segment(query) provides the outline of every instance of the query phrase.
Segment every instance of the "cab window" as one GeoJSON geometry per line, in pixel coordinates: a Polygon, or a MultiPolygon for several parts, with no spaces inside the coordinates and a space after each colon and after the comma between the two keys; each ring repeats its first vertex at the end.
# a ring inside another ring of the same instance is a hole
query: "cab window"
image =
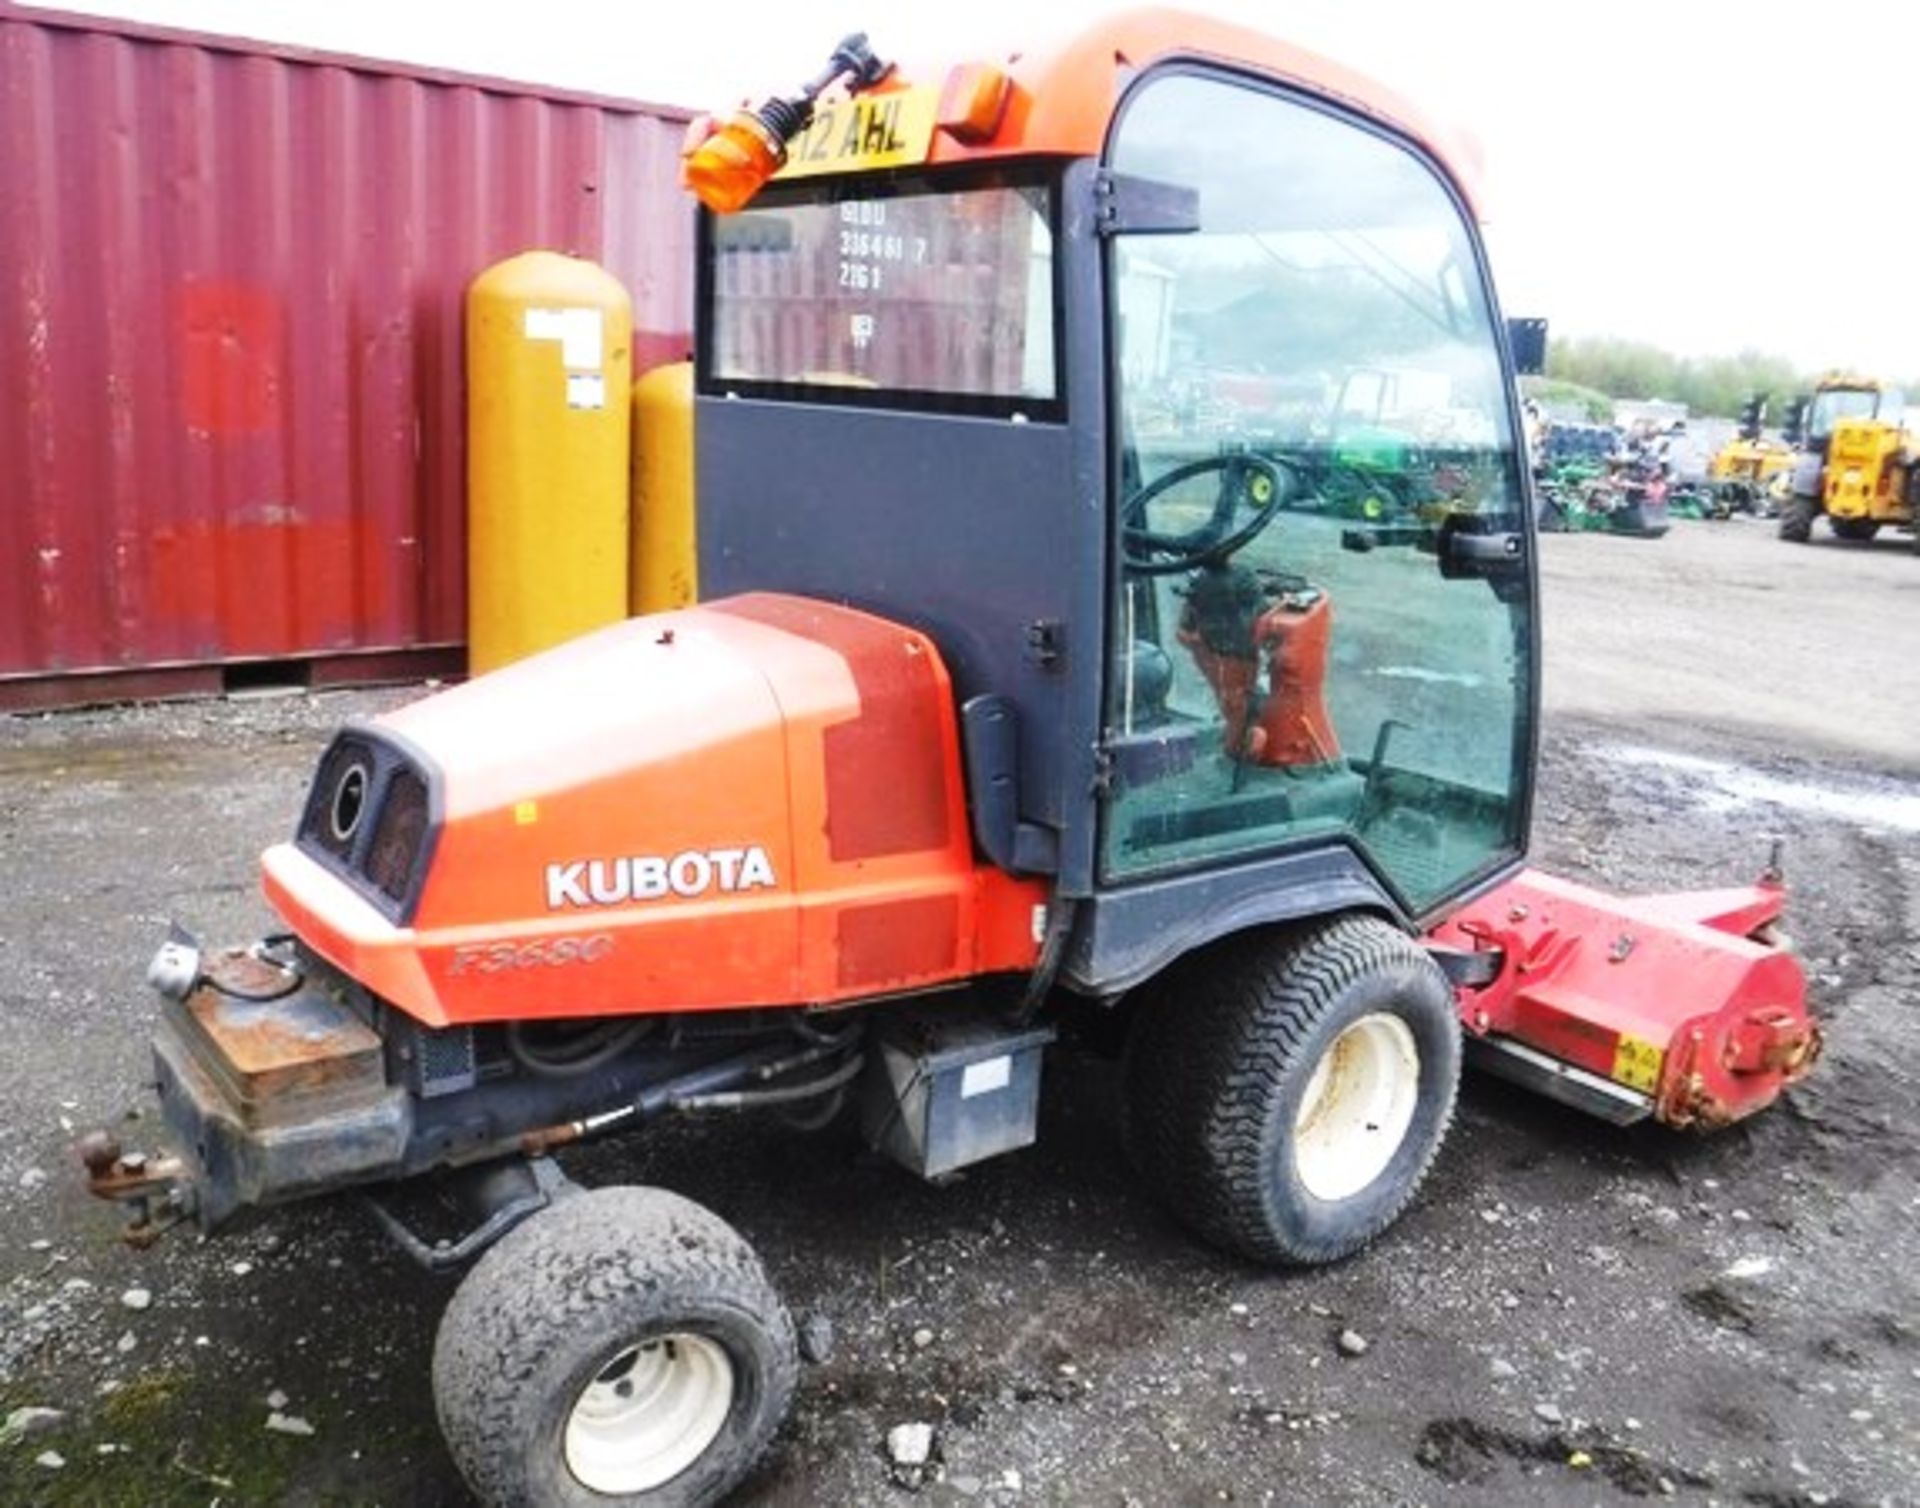
{"type": "Polygon", "coordinates": [[[700,375],[702,392],[1055,419],[1061,410],[1055,339],[1058,318],[1053,246],[1053,186],[1033,172],[993,168],[848,178],[820,177],[772,185],[739,215],[703,217],[701,275],[707,307],[700,375]]]}

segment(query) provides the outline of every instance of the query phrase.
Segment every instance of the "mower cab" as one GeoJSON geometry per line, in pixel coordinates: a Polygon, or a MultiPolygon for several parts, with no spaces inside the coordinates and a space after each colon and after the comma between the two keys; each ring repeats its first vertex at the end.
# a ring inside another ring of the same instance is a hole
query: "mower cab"
{"type": "Polygon", "coordinates": [[[1106,23],[1058,51],[911,74],[851,38],[801,91],[694,129],[685,177],[701,198],[695,388],[700,604],[618,625],[341,733],[323,757],[294,838],[265,855],[265,888],[290,937],[218,955],[177,936],[154,973],[166,1010],[155,1054],[174,1156],[148,1161],[101,1140],[86,1149],[95,1191],[133,1207],[138,1235],[351,1184],[371,1189],[383,1223],[430,1266],[492,1250],[454,1299],[435,1361],[443,1419],[461,1469],[489,1501],[569,1501],[554,1480],[621,1503],[724,1491],[776,1426],[792,1384],[792,1327],[749,1251],[714,1218],[655,1190],[573,1191],[545,1153],[660,1116],[763,1108],[809,1127],[856,1102],[869,1142],[928,1178],[1031,1141],[1042,1051],[1063,998],[1114,1008],[1127,1027],[1126,1138],[1141,1171],[1200,1234],[1260,1261],[1328,1262],[1380,1235],[1418,1188],[1449,1122],[1464,1038],[1496,1069],[1609,1118],[1713,1126],[1766,1105],[1817,1050],[1798,967],[1774,938],[1780,888],[1625,902],[1525,871],[1539,717],[1535,549],[1510,363],[1460,155],[1401,101],[1317,58],[1216,22],[1154,11],[1106,23]],[[437,1244],[416,1232],[394,1190],[426,1173],[468,1202],[471,1228],[437,1244]],[[659,1279],[639,1293],[597,1283],[588,1317],[573,1290],[617,1251],[659,1279]]]}

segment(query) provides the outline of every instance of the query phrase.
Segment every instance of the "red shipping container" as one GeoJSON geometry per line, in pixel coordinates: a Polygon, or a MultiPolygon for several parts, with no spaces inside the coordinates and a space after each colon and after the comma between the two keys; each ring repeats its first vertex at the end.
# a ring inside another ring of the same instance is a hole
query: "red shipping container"
{"type": "Polygon", "coordinates": [[[393,651],[450,650],[465,637],[462,293],[473,276],[502,257],[540,246],[599,260],[626,284],[635,301],[635,370],[686,354],[691,311],[692,211],[676,180],[685,111],[0,4],[0,708],[220,685],[235,662],[314,660],[323,676],[394,667],[393,651]]]}

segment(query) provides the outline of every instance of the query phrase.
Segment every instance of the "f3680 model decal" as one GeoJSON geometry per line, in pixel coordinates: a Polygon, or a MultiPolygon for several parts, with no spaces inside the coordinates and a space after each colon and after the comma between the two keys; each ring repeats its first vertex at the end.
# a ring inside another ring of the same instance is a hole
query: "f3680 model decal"
{"type": "Polygon", "coordinates": [[[633,901],[659,899],[671,895],[692,899],[716,889],[726,894],[776,886],[777,881],[769,858],[761,846],[688,850],[669,856],[632,856],[548,864],[545,873],[548,909],[614,905],[633,901]]]}

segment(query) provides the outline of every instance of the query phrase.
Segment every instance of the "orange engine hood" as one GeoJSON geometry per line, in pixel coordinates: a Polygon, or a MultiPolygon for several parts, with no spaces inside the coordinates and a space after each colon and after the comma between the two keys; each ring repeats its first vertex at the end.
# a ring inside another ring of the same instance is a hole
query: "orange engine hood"
{"type": "Polygon", "coordinates": [[[618,624],[382,717],[373,726],[409,752],[437,794],[433,849],[409,925],[397,925],[299,844],[278,845],[264,859],[267,896],[309,944],[394,1003],[429,1023],[829,1002],[1029,964],[1037,888],[976,865],[968,832],[951,686],[935,646],[920,633],[840,606],[757,593],[618,624]]]}

